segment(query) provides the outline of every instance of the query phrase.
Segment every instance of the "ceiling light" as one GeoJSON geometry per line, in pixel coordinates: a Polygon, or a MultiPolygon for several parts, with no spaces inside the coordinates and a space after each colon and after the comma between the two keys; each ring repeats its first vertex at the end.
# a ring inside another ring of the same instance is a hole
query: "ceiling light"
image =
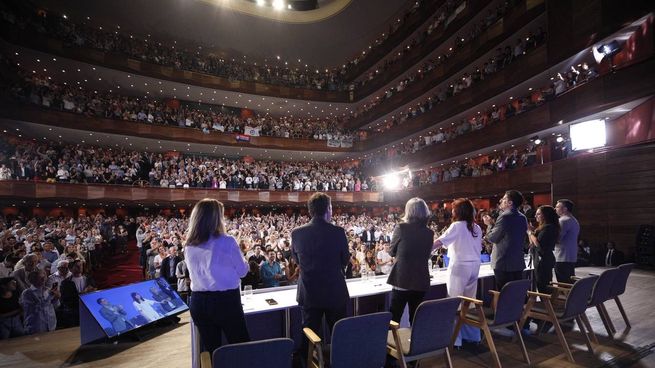
{"type": "Polygon", "coordinates": [[[285,8],[285,4],[284,0],[273,0],[272,3],[273,8],[277,10],[281,10],[285,8]]]}

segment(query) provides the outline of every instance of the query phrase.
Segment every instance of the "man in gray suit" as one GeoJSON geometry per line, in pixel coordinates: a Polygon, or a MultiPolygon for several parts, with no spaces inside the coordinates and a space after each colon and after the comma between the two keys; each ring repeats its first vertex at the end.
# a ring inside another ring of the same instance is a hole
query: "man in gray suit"
{"type": "Polygon", "coordinates": [[[118,334],[123,332],[128,329],[133,327],[131,323],[125,318],[127,314],[122,305],[113,305],[108,302],[106,298],[100,298],[96,301],[101,306],[100,313],[106,320],[110,322],[114,331],[118,334]]]}
{"type": "Polygon", "coordinates": [[[574,203],[567,199],[561,199],[557,201],[555,209],[559,216],[560,230],[559,240],[555,247],[554,252],[556,259],[555,272],[558,282],[570,283],[572,278],[575,274],[575,265],[577,261],[578,243],[578,239],[580,228],[578,221],[572,214],[574,203]]]}
{"type": "Polygon", "coordinates": [[[504,285],[510,281],[522,279],[525,267],[524,254],[523,250],[525,242],[528,226],[526,217],[517,210],[523,204],[523,196],[519,191],[513,190],[508,190],[502,198],[499,207],[502,211],[495,222],[489,217],[485,218],[485,223],[487,226],[487,233],[485,238],[494,245],[491,256],[491,265],[494,272],[497,290],[501,290],[504,285]]]}

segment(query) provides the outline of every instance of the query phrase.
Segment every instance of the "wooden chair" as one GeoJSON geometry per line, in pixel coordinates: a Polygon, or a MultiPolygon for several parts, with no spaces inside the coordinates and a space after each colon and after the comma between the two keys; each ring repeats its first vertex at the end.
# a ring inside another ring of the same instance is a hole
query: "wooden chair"
{"type": "Polygon", "coordinates": [[[523,356],[527,364],[530,365],[530,360],[521,333],[521,327],[518,323],[521,319],[524,312],[524,306],[523,302],[531,285],[531,281],[527,279],[513,281],[505,284],[500,292],[493,290],[488,291],[493,295],[492,307],[489,308],[483,307],[483,302],[480,300],[459,296],[462,300],[462,305],[458,321],[455,328],[451,344],[454,343],[462,325],[465,324],[475,327],[480,328],[483,332],[493,358],[494,367],[500,368],[501,364],[499,358],[491,333],[492,329],[503,328],[509,326],[513,326],[521,346],[523,356]],[[468,309],[472,303],[474,306],[473,310],[468,309]]]}
{"type": "Polygon", "coordinates": [[[203,352],[201,355],[201,368],[263,368],[278,367],[282,368],[286,367],[291,368],[294,343],[290,338],[277,338],[272,339],[224,345],[215,350],[210,358],[209,352],[203,352]]]}
{"type": "Polygon", "coordinates": [[[401,368],[407,368],[407,362],[417,361],[416,368],[421,359],[438,355],[444,352],[447,367],[452,368],[452,362],[449,349],[453,331],[457,310],[460,305],[460,298],[452,297],[444,299],[425,301],[419,305],[415,313],[413,324],[411,328],[402,328],[394,321],[390,322],[391,329],[387,338],[387,353],[398,360],[401,368]]]}
{"type": "Polygon", "coordinates": [[[588,276],[577,281],[570,287],[565,288],[555,285],[553,287],[563,294],[567,296],[563,306],[559,304],[554,306],[551,300],[551,295],[530,291],[524,314],[520,322],[521,327],[529,317],[530,318],[552,323],[555,328],[556,333],[569,361],[575,362],[560,325],[561,322],[575,320],[584,336],[589,351],[593,353],[593,348],[588,334],[582,321],[582,316],[586,317],[585,313],[592,290],[598,276],[588,276]],[[536,301],[538,296],[541,301],[536,301]]]}
{"type": "Polygon", "coordinates": [[[307,367],[316,368],[323,368],[328,366],[332,368],[358,367],[365,368],[379,368],[384,366],[386,358],[386,342],[391,316],[389,311],[340,319],[335,325],[332,332],[329,365],[323,355],[323,348],[320,337],[308,327],[302,330],[309,340],[309,345],[307,361],[307,367]]]}

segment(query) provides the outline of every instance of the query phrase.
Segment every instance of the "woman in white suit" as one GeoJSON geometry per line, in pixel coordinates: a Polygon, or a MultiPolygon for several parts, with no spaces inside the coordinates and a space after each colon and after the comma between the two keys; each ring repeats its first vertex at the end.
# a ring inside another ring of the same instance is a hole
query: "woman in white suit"
{"type": "MultiPolygon", "coordinates": [[[[482,247],[482,229],[474,222],[475,212],[473,204],[469,199],[460,198],[455,200],[452,205],[452,222],[448,229],[434,243],[434,248],[447,247],[450,260],[448,268],[449,276],[447,283],[448,297],[464,296],[476,298],[478,276],[480,265],[480,255],[482,247]]],[[[464,325],[455,342],[454,346],[461,346],[462,338],[469,341],[480,342],[480,334],[479,329],[464,325]]]]}

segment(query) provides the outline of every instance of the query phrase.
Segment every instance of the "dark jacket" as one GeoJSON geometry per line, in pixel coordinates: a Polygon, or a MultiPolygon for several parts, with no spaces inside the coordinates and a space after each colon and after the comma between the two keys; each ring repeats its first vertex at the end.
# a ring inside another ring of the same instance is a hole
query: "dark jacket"
{"type": "Polygon", "coordinates": [[[396,259],[387,281],[388,284],[404,289],[418,291],[428,291],[430,284],[428,262],[434,239],[434,232],[425,226],[425,224],[409,223],[399,223],[395,228],[391,240],[391,244],[390,255],[396,259]]]}
{"type": "Polygon", "coordinates": [[[177,278],[175,272],[177,266],[182,259],[176,255],[175,257],[167,256],[162,262],[160,269],[160,277],[164,278],[168,283],[176,286],[177,278]],[[171,260],[173,263],[173,270],[171,274],[170,265],[171,260]]]}
{"type": "Polygon", "coordinates": [[[554,248],[559,236],[556,225],[551,224],[546,224],[544,227],[536,232],[536,236],[539,243],[537,250],[539,257],[537,263],[543,267],[551,269],[555,266],[554,248]]]}
{"type": "Polygon", "coordinates": [[[319,218],[313,218],[310,223],[294,229],[291,234],[292,244],[292,255],[300,267],[300,275],[297,288],[297,301],[300,306],[307,308],[323,308],[327,309],[343,307],[349,300],[349,295],[345,280],[344,270],[349,261],[350,255],[346,235],[343,228],[333,225],[319,218]]]}
{"type": "Polygon", "coordinates": [[[489,242],[494,243],[491,258],[491,267],[495,270],[509,272],[521,271],[525,269],[524,253],[523,250],[527,233],[527,218],[516,209],[511,209],[500,214],[495,223],[487,233],[486,238],[489,242]]]}

